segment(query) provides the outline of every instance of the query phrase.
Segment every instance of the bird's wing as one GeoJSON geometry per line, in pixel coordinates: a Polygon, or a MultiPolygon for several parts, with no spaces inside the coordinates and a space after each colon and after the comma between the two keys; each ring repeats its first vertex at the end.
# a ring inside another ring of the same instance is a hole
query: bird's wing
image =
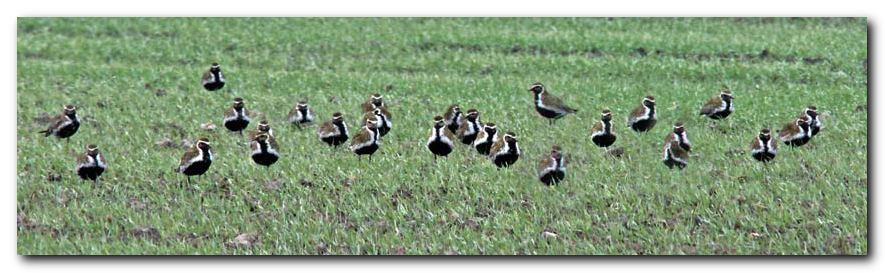
{"type": "Polygon", "coordinates": [[[205,84],[211,80],[212,76],[211,72],[207,70],[203,73],[201,81],[201,84],[205,84]]]}
{"type": "Polygon", "coordinates": [[[702,115],[709,115],[715,112],[715,110],[721,107],[722,105],[722,101],[720,97],[719,96],[715,96],[707,101],[702,107],[700,111],[701,116],[702,115]]]}
{"type": "Polygon", "coordinates": [[[179,167],[183,167],[189,165],[189,162],[191,159],[199,154],[198,147],[197,149],[196,144],[193,144],[195,145],[190,148],[189,148],[181,158],[179,167]]]}
{"type": "Polygon", "coordinates": [[[604,129],[603,122],[601,121],[597,121],[591,128],[591,134],[597,132],[603,131],[604,129]]]}
{"type": "Polygon", "coordinates": [[[577,111],[576,109],[569,107],[563,103],[563,102],[560,98],[555,96],[548,93],[544,96],[545,104],[547,106],[553,108],[558,108],[565,112],[572,113],[577,111]]]}

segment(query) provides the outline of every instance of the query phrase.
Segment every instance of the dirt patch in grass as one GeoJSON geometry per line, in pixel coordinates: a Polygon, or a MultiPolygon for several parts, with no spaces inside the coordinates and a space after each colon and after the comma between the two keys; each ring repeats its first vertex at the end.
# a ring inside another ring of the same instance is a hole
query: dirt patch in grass
{"type": "Polygon", "coordinates": [[[233,249],[251,248],[261,244],[261,237],[255,233],[243,233],[238,235],[234,238],[224,243],[225,247],[233,249]]]}
{"type": "Polygon", "coordinates": [[[128,235],[134,238],[140,238],[149,240],[154,241],[158,241],[162,239],[162,237],[158,229],[153,227],[147,226],[137,226],[129,231],[128,235]]]}
{"type": "Polygon", "coordinates": [[[25,211],[20,211],[17,215],[17,227],[20,232],[33,232],[49,235],[56,240],[62,233],[59,229],[38,223],[34,221],[28,217],[25,211]]]}

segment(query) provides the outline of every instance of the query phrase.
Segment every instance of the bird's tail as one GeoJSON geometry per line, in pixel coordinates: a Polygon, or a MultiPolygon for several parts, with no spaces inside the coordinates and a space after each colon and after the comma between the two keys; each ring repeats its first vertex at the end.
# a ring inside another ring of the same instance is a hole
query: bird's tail
{"type": "Polygon", "coordinates": [[[49,130],[43,130],[38,132],[38,133],[44,134],[44,137],[47,137],[52,134],[51,133],[49,130]]]}

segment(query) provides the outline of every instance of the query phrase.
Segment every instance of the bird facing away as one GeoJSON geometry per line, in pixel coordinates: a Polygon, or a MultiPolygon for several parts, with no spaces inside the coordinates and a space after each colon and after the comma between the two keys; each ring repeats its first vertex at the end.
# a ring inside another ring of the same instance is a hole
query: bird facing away
{"type": "Polygon", "coordinates": [[[185,153],[180,160],[179,171],[187,177],[189,184],[190,182],[190,176],[203,175],[211,165],[213,158],[209,140],[205,137],[197,140],[196,144],[192,145],[185,153]]]}
{"type": "Polygon", "coordinates": [[[548,119],[549,123],[552,124],[558,119],[563,117],[568,114],[577,112],[576,109],[566,106],[562,100],[548,92],[544,86],[539,82],[534,82],[528,89],[534,93],[534,103],[536,111],[542,116],[548,119]]]}
{"type": "Polygon", "coordinates": [[[731,92],[727,89],[723,89],[720,94],[708,100],[702,107],[699,113],[701,115],[705,115],[714,120],[723,119],[730,115],[734,111],[733,98],[731,92]]]}
{"type": "Polygon", "coordinates": [[[809,106],[805,109],[804,114],[808,116],[809,118],[810,138],[816,136],[820,131],[822,127],[822,123],[820,120],[819,114],[815,106],[809,106]]]}
{"type": "Polygon", "coordinates": [[[805,144],[811,139],[809,122],[810,118],[806,115],[802,115],[801,117],[797,119],[794,123],[785,124],[782,128],[779,133],[779,137],[782,142],[787,145],[796,147],[801,146],[805,144]]]}
{"type": "Polygon", "coordinates": [[[301,126],[312,123],[315,119],[315,115],[314,113],[307,103],[307,102],[302,100],[297,103],[290,111],[288,115],[288,120],[292,125],[297,125],[300,130],[301,126]]]}
{"type": "Polygon", "coordinates": [[[750,147],[752,157],[758,161],[767,162],[774,159],[776,155],[777,151],[777,142],[772,139],[769,128],[763,128],[756,137],[752,140],[750,147]]]}
{"type": "Polygon", "coordinates": [[[673,127],[673,131],[665,137],[665,143],[669,143],[675,140],[684,151],[691,152],[691,144],[687,136],[687,133],[682,122],[676,122],[673,127]]]}
{"type": "Polygon", "coordinates": [[[460,108],[458,104],[451,104],[447,109],[443,116],[445,120],[445,123],[449,131],[456,133],[462,120],[462,113],[460,108]]]}
{"type": "Polygon", "coordinates": [[[508,167],[517,161],[521,153],[521,151],[518,145],[516,135],[512,132],[506,132],[501,141],[494,143],[490,151],[490,158],[497,167],[508,167]]]}
{"type": "Polygon", "coordinates": [[[386,111],[385,107],[380,107],[366,113],[363,118],[363,126],[365,126],[368,120],[373,119],[378,121],[377,128],[379,132],[379,136],[382,137],[386,135],[390,131],[392,127],[392,123],[388,117],[389,113],[385,115],[386,111]]]}
{"type": "Polygon", "coordinates": [[[258,125],[256,129],[250,131],[248,135],[249,139],[252,140],[259,134],[263,134],[261,133],[267,134],[272,137],[273,137],[273,130],[269,125],[267,120],[261,120],[258,125]]]}
{"type": "Polygon", "coordinates": [[[594,144],[600,147],[606,148],[612,145],[617,139],[613,129],[611,121],[612,119],[612,112],[608,109],[603,109],[601,116],[601,120],[595,123],[591,129],[591,139],[594,144]]]}
{"type": "Polygon", "coordinates": [[[203,74],[201,83],[206,90],[213,91],[218,90],[222,88],[225,84],[225,80],[220,67],[218,63],[212,63],[209,69],[205,72],[203,74]]]}
{"type": "Polygon", "coordinates": [[[463,144],[471,145],[476,138],[479,131],[482,127],[482,125],[479,112],[475,109],[469,109],[467,112],[466,117],[462,119],[456,134],[463,144]]]}
{"type": "Polygon", "coordinates": [[[76,106],[68,104],[63,106],[63,110],[61,114],[53,117],[49,120],[50,125],[46,130],[40,131],[46,137],[53,135],[59,138],[68,138],[75,134],[80,126],[80,122],[76,113],[76,106]]]}
{"type": "Polygon", "coordinates": [[[628,118],[627,122],[627,126],[638,132],[646,132],[652,129],[656,123],[656,107],[655,98],[652,96],[646,96],[638,107],[634,109],[628,118]]]}
{"type": "Polygon", "coordinates": [[[485,123],[482,127],[473,143],[474,148],[481,154],[488,156],[490,152],[491,147],[494,143],[498,141],[498,137],[496,125],[493,123],[485,123]]]}
{"type": "Polygon", "coordinates": [[[370,112],[375,109],[380,107],[384,107],[385,106],[383,100],[382,94],[374,93],[368,100],[362,104],[361,105],[361,109],[363,113],[370,112]]]}
{"type": "Polygon", "coordinates": [[[566,163],[559,145],[553,145],[550,154],[542,158],[538,167],[538,177],[541,182],[548,186],[557,184],[563,180],[565,176],[566,167],[566,163]]]}
{"type": "Polygon", "coordinates": [[[267,133],[259,133],[252,138],[251,145],[251,159],[257,164],[268,167],[276,162],[280,156],[278,146],[273,136],[267,133]]]}
{"type": "Polygon", "coordinates": [[[673,141],[665,143],[662,161],[668,168],[672,169],[675,167],[682,169],[687,166],[689,156],[688,151],[682,149],[678,141],[673,141]]]}
{"type": "Polygon", "coordinates": [[[247,127],[251,119],[251,113],[245,108],[245,104],[242,98],[238,97],[233,100],[232,107],[225,111],[224,116],[223,124],[229,131],[242,133],[247,127]]]}
{"type": "Polygon", "coordinates": [[[86,145],[86,152],[80,155],[77,159],[77,164],[75,170],[79,177],[84,180],[91,180],[96,181],[107,168],[107,163],[101,154],[97,146],[93,144],[86,145]]]}
{"type": "Polygon", "coordinates": [[[318,129],[318,135],[321,141],[326,143],[331,146],[337,147],[344,143],[348,140],[348,132],[347,127],[345,123],[343,115],[339,112],[334,112],[331,120],[323,123],[318,129]]]}
{"type": "Polygon", "coordinates": [[[438,156],[446,156],[452,152],[454,148],[454,134],[446,128],[445,119],[441,116],[435,116],[433,122],[433,126],[430,130],[430,134],[426,146],[433,154],[435,159],[438,156]]]}
{"type": "Polygon", "coordinates": [[[360,160],[362,155],[368,155],[371,161],[372,155],[379,149],[379,131],[377,127],[378,122],[375,118],[370,120],[367,120],[366,125],[361,128],[360,131],[355,134],[351,142],[350,149],[357,155],[360,160]]]}

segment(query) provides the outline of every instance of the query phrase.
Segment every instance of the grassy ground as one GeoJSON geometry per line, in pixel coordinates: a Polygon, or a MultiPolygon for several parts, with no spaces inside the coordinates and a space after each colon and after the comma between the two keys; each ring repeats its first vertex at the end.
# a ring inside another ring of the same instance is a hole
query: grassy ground
{"type": "Polygon", "coordinates": [[[18,254],[27,254],[730,254],[867,254],[867,27],[865,19],[640,19],[618,18],[382,19],[360,18],[294,19],[58,19],[22,18],[18,20],[17,66],[18,254]],[[330,150],[317,139],[314,126],[302,131],[285,124],[285,116],[296,100],[307,98],[323,121],[338,110],[355,126],[359,104],[375,91],[384,94],[394,116],[394,128],[372,162],[360,161],[346,149],[330,150]],[[524,154],[512,168],[498,170],[487,160],[462,145],[449,158],[435,162],[424,146],[432,119],[452,103],[481,110],[483,120],[518,134],[524,154]],[[223,112],[235,96],[246,98],[248,108],[262,113],[272,124],[284,157],[267,171],[250,161],[245,141],[220,127],[223,112]],[[809,146],[783,150],[767,168],[749,158],[748,143],[763,125],[778,129],[811,103],[821,109],[826,128],[809,146]],[[191,190],[177,186],[185,177],[172,171],[184,151],[178,144],[202,136],[210,137],[217,158],[206,176],[196,180],[191,190]],[[670,171],[659,161],[663,138],[675,121],[684,121],[695,147],[687,170],[670,171]],[[527,86],[537,80],[581,111],[551,126],[534,112],[527,86]],[[589,141],[589,129],[603,107],[613,110],[619,147],[627,149],[622,159],[608,158],[589,141]],[[560,144],[571,159],[565,183],[545,188],[535,177],[536,164],[552,144],[560,144]],[[111,165],[98,186],[79,180],[73,172],[75,157],[88,142],[99,145],[111,165]],[[46,126],[42,119],[60,112],[63,103],[77,104],[84,125],[69,142],[36,134],[46,126]],[[624,117],[648,94],[658,97],[660,123],[648,135],[638,135],[624,128],[624,117]],[[719,125],[695,115],[701,104],[726,84],[735,94],[737,112],[719,125]],[[221,92],[207,92],[199,86],[200,73],[213,61],[221,63],[229,83],[221,92]],[[236,244],[239,234],[254,235],[252,244],[236,244]],[[220,126],[214,131],[202,130],[200,124],[210,122],[220,126]],[[168,137],[173,148],[155,144],[168,137]]]}

